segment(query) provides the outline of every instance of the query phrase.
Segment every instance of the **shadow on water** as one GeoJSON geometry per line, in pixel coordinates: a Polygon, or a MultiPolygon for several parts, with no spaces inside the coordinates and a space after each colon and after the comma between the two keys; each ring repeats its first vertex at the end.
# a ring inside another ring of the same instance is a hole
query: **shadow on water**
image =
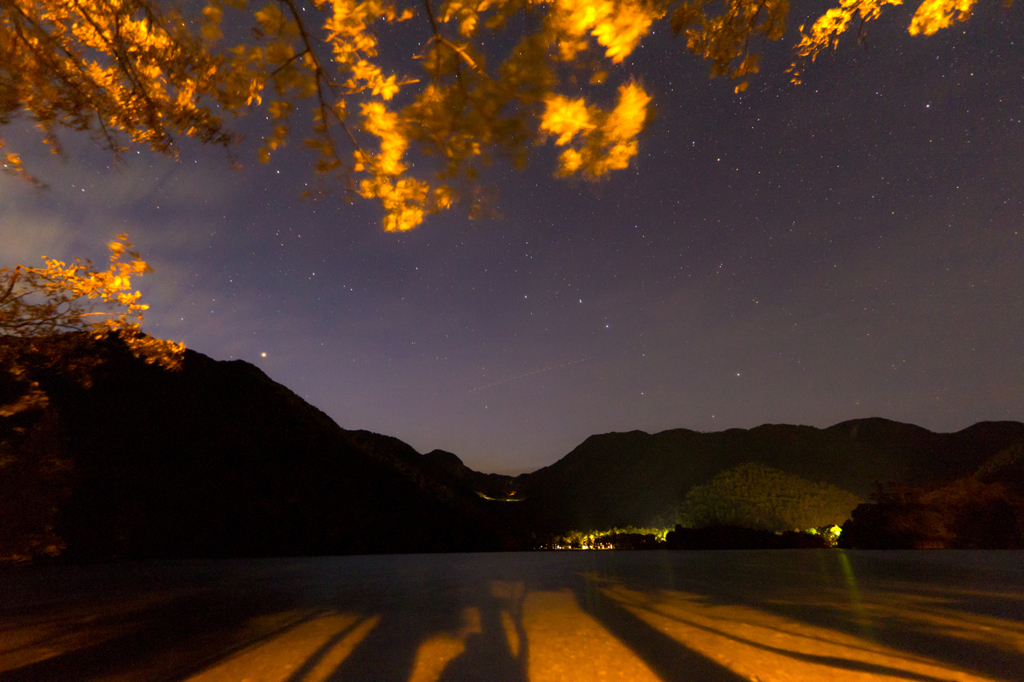
{"type": "Polygon", "coordinates": [[[486,574],[478,582],[449,570],[458,557],[406,556],[222,562],[206,562],[202,572],[191,562],[150,567],[139,565],[27,568],[9,571],[0,582],[0,630],[10,635],[0,638],[0,681],[29,682],[108,679],[177,681],[231,679],[241,669],[231,661],[249,662],[255,670],[252,678],[295,682],[315,680],[435,680],[476,679],[525,681],[526,636],[517,625],[518,651],[511,653],[500,610],[510,604],[490,593],[486,574]],[[361,630],[340,660],[337,650],[361,630]],[[467,612],[474,620],[467,629],[467,612]]]}
{"type": "Polygon", "coordinates": [[[597,671],[665,681],[735,682],[757,673],[756,662],[838,676],[864,674],[925,682],[950,678],[953,671],[968,670],[996,679],[1017,680],[1024,639],[1021,553],[999,557],[942,556],[939,553],[760,552],[607,552],[356,557],[32,568],[4,571],[0,580],[0,681],[125,680],[183,682],[244,679],[289,682],[354,680],[526,682],[531,679],[586,679],[597,671]]]}
{"type": "Polygon", "coordinates": [[[585,576],[579,576],[575,586],[576,597],[582,608],[596,619],[612,634],[638,655],[663,682],[691,682],[696,679],[708,682],[739,682],[747,679],[710,659],[688,648],[674,639],[653,628],[614,600],[605,595],[596,584],[585,576]]]}
{"type": "Polygon", "coordinates": [[[523,682],[527,681],[526,662],[529,656],[528,641],[522,622],[522,603],[525,596],[525,590],[517,592],[511,588],[507,595],[495,594],[493,588],[489,593],[480,595],[480,628],[467,634],[463,651],[455,657],[443,669],[437,678],[439,682],[451,682],[475,679],[488,680],[494,682],[523,682]],[[503,612],[507,619],[503,621],[503,612]]]}
{"type": "MultiPolygon", "coordinates": [[[[688,626],[706,631],[731,642],[778,655],[791,660],[805,662],[827,667],[837,671],[847,671],[927,682],[944,682],[946,678],[935,677],[897,668],[845,657],[810,654],[779,647],[770,646],[755,640],[739,637],[715,628],[689,622],[688,626]]],[[[706,666],[698,675],[699,679],[746,679],[735,675],[720,666],[706,666]],[[712,671],[725,670],[732,677],[715,677],[712,671]]],[[[667,682],[677,677],[662,676],[667,682]]],[[[611,605],[616,604],[615,600],[604,598],[611,605]]],[[[685,675],[680,675],[677,679],[690,679],[685,675]]],[[[638,623],[644,623],[638,618],[632,617],[638,623]]],[[[664,638],[668,641],[675,642],[669,638],[664,638]]],[[[697,670],[697,668],[688,668],[688,670],[697,670]]],[[[630,613],[621,608],[624,613],[630,613]]]]}
{"type": "MultiPolygon", "coordinates": [[[[382,605],[382,614],[378,624],[325,680],[388,680],[418,682],[479,679],[497,682],[525,682],[526,678],[521,663],[509,649],[499,613],[500,602],[477,585],[456,589],[442,589],[432,594],[429,585],[422,585],[424,593],[412,601],[394,601],[382,605]]],[[[307,679],[298,675],[288,679],[298,682],[307,679]]]]}
{"type": "Polygon", "coordinates": [[[911,660],[919,659],[997,679],[1019,680],[1024,643],[1024,552],[856,552],[832,550],[700,552],[690,561],[679,562],[677,553],[666,553],[666,561],[604,572],[605,583],[622,585],[654,599],[667,592],[699,595],[702,610],[716,610],[712,627],[688,619],[687,627],[713,631],[718,637],[790,659],[845,670],[916,680],[949,679],[844,657],[781,649],[739,637],[720,627],[731,619],[742,620],[757,614],[774,618],[759,627],[777,630],[775,636],[803,628],[802,639],[828,649],[841,641],[845,650],[886,647],[911,660]]]}
{"type": "MultiPolygon", "coordinates": [[[[315,614],[282,618],[280,623],[267,625],[257,634],[247,634],[244,624],[265,614],[260,607],[213,595],[182,592],[175,594],[161,594],[155,603],[139,604],[129,602],[98,605],[94,610],[83,604],[83,612],[76,617],[41,620],[21,628],[27,651],[21,651],[29,661],[18,667],[0,672],[0,680],[7,682],[90,679],[147,679],[174,678],[265,639],[270,639],[312,618],[315,614]],[[41,636],[31,637],[31,630],[39,632],[41,636]]],[[[18,650],[7,644],[0,653],[3,658],[17,662],[18,650]]]]}

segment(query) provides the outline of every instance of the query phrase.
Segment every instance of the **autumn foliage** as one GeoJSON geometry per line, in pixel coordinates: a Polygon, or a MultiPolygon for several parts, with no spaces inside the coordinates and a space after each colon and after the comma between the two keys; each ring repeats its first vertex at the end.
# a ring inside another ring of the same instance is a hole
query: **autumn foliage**
{"type": "Polygon", "coordinates": [[[106,270],[97,269],[90,260],[76,259],[70,263],[43,256],[45,267],[18,266],[0,269],[0,517],[5,521],[0,529],[0,562],[30,560],[41,555],[57,556],[65,546],[55,527],[58,509],[69,494],[74,467],[56,410],[51,409],[47,386],[91,386],[94,371],[103,360],[97,346],[107,341],[118,343],[134,356],[167,369],[179,368],[185,346],[153,338],[140,330],[146,305],[140,302],[140,291],[133,291],[132,278],[151,271],[123,234],[109,244],[110,262],[106,270]]]}
{"type": "MultiPolygon", "coordinates": [[[[561,150],[555,175],[598,179],[629,166],[638,151],[639,137],[651,115],[652,96],[624,64],[657,23],[666,20],[690,52],[710,62],[712,74],[738,79],[737,93],[758,70],[758,41],[781,39],[786,31],[789,0],[401,0],[210,0],[191,11],[153,0],[0,0],[0,124],[24,113],[36,122],[47,145],[59,152],[58,129],[86,130],[116,155],[135,142],[174,156],[176,135],[231,147],[240,140],[224,119],[258,111],[267,122],[256,157],[265,163],[297,133],[313,155],[315,168],[331,185],[382,204],[385,230],[404,231],[419,225],[427,215],[462,203],[473,217],[486,211],[486,193],[479,185],[480,170],[500,156],[521,167],[533,146],[552,140],[561,150]],[[397,61],[387,37],[396,23],[418,21],[422,40],[397,61]],[[434,157],[425,170],[414,171],[410,153],[434,157]]],[[[791,69],[794,82],[822,50],[835,47],[843,33],[879,16],[884,6],[902,0],[841,0],[807,28],[801,26],[791,69]]],[[[969,17],[975,0],[924,0],[908,28],[911,34],[929,34],[969,17]]],[[[18,153],[7,153],[3,168],[28,177],[18,153]]]]}
{"type": "MultiPolygon", "coordinates": [[[[170,368],[178,366],[184,348],[182,344],[155,339],[143,333],[140,328],[147,305],[140,303],[141,292],[132,291],[132,277],[144,275],[150,268],[132,248],[125,235],[121,235],[109,244],[110,264],[108,270],[97,270],[90,260],[77,259],[69,263],[43,256],[45,267],[35,268],[21,265],[0,269],[0,367],[8,374],[7,382],[19,395],[0,395],[0,417],[9,417],[23,411],[45,406],[46,396],[32,376],[30,365],[49,367],[65,362],[70,355],[69,350],[93,339],[103,339],[110,335],[118,335],[137,356],[170,368]]],[[[79,363],[74,367],[64,367],[65,374],[80,375],[80,381],[88,381],[85,366],[79,363]]]]}

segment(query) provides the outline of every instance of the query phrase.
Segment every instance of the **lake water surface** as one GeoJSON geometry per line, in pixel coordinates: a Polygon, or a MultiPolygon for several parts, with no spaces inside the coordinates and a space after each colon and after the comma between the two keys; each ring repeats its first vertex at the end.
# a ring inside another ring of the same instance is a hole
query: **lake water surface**
{"type": "Polygon", "coordinates": [[[325,680],[419,682],[439,680],[524,681],[611,679],[716,682],[743,680],[1024,680],[1024,552],[857,552],[833,550],[768,551],[534,552],[530,553],[374,556],[249,560],[151,562],[82,566],[16,567],[0,570],[0,681],[157,681],[308,682],[325,680]]]}

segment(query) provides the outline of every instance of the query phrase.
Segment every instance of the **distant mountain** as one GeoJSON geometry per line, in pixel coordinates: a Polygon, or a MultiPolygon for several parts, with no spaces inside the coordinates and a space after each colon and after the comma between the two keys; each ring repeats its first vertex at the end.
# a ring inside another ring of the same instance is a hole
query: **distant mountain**
{"type": "Polygon", "coordinates": [[[451,487],[462,489],[490,499],[505,499],[515,496],[516,478],[507,475],[480,473],[466,467],[459,457],[452,453],[436,449],[420,457],[419,466],[428,471],[451,487]]]}
{"type": "Polygon", "coordinates": [[[865,549],[1024,549],[1024,443],[1018,443],[1004,449],[986,461],[971,475],[938,484],[883,486],[870,504],[862,504],[854,509],[848,522],[844,523],[839,542],[840,547],[865,549]]]}
{"type": "MultiPolygon", "coordinates": [[[[140,361],[115,341],[91,349],[103,361],[87,370],[91,383],[42,366],[33,371],[49,398],[47,407],[0,418],[0,557],[39,555],[64,543],[63,558],[86,560],[132,557],[246,556],[474,550],[535,547],[544,536],[571,531],[647,525],[667,519],[697,486],[724,490],[751,472],[770,472],[757,479],[787,481],[800,491],[819,490],[835,501],[837,487],[852,499],[868,497],[877,481],[939,486],[982,469],[990,476],[1020,476],[1024,423],[986,421],[954,434],[936,434],[922,428],[881,419],[854,420],[825,429],[775,424],[710,434],[681,429],[651,435],[640,431],[594,435],[549,467],[515,477],[472,471],[453,453],[438,450],[422,455],[398,439],[365,431],[348,431],[255,367],[242,361],[220,362],[187,350],[181,371],[173,372],[140,361]],[[997,456],[1015,445],[1014,456],[997,456]],[[715,476],[732,471],[713,487],[715,476]]],[[[16,393],[12,385],[0,385],[0,397],[16,393]]],[[[788,510],[777,521],[788,525],[794,518],[788,510]]]]}
{"type": "MultiPolygon", "coordinates": [[[[17,528],[34,532],[30,525],[46,526],[67,544],[63,556],[74,558],[285,555],[493,549],[501,545],[480,498],[471,492],[453,489],[420,464],[424,457],[397,439],[361,431],[347,431],[254,366],[241,361],[220,362],[187,350],[181,371],[173,372],[139,361],[117,343],[108,343],[100,352],[103,362],[91,370],[91,387],[56,376],[42,382],[51,402],[47,409],[0,420],[0,467],[8,463],[0,482],[0,520],[9,535],[17,528]],[[21,503],[27,498],[46,500],[40,509],[21,503]]],[[[13,539],[0,530],[0,556],[12,553],[13,539]]]]}
{"type": "Polygon", "coordinates": [[[1024,441],[1024,424],[1017,422],[983,422],[956,433],[940,434],[912,425],[876,418],[844,422],[826,429],[786,425],[764,425],[749,430],[733,429],[711,434],[681,429],[652,434],[637,431],[592,436],[553,465],[515,479],[516,492],[526,499],[515,511],[529,520],[530,527],[559,533],[575,529],[597,529],[650,524],[682,501],[692,487],[710,482],[719,472],[748,463],[756,463],[798,476],[811,482],[830,484],[862,498],[868,497],[878,482],[896,482],[910,485],[937,484],[969,475],[1000,451],[1024,441]]]}

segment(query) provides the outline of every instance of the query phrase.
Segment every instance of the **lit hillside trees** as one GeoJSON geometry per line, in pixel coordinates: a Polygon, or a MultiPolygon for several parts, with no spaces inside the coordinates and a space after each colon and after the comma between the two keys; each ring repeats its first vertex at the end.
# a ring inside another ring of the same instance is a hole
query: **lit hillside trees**
{"type": "MultiPolygon", "coordinates": [[[[624,63],[657,23],[667,21],[687,50],[711,63],[711,73],[738,79],[737,92],[758,69],[758,46],[784,36],[789,12],[789,0],[258,0],[210,0],[187,6],[160,0],[0,0],[0,124],[24,114],[38,126],[45,143],[58,152],[60,130],[86,131],[116,155],[134,143],[174,156],[176,136],[233,147],[240,140],[224,119],[257,112],[268,121],[256,156],[265,163],[300,130],[326,187],[340,185],[347,194],[380,201],[386,230],[403,231],[419,225],[427,215],[462,203],[472,217],[484,212],[487,193],[478,185],[479,170],[500,155],[517,167],[526,163],[530,147],[548,140],[561,149],[555,175],[598,179],[630,165],[651,112],[652,96],[624,63]],[[387,39],[391,24],[419,21],[421,40],[398,46],[387,39]],[[435,158],[414,172],[413,153],[435,158]],[[488,35],[505,32],[502,54],[488,35]]],[[[841,0],[811,25],[799,27],[791,71],[794,82],[822,50],[835,47],[844,33],[880,16],[884,6],[902,0],[841,0]]],[[[969,17],[975,0],[923,0],[909,25],[910,34],[929,34],[969,17]]],[[[30,177],[16,151],[0,159],[5,170],[30,177]]]]}
{"type": "Polygon", "coordinates": [[[812,528],[842,524],[861,501],[857,496],[826,483],[816,483],[757,463],[747,463],[721,472],[706,484],[692,487],[670,515],[674,523],[693,528],[713,526],[735,526],[780,532],[788,530],[812,528]]]}

